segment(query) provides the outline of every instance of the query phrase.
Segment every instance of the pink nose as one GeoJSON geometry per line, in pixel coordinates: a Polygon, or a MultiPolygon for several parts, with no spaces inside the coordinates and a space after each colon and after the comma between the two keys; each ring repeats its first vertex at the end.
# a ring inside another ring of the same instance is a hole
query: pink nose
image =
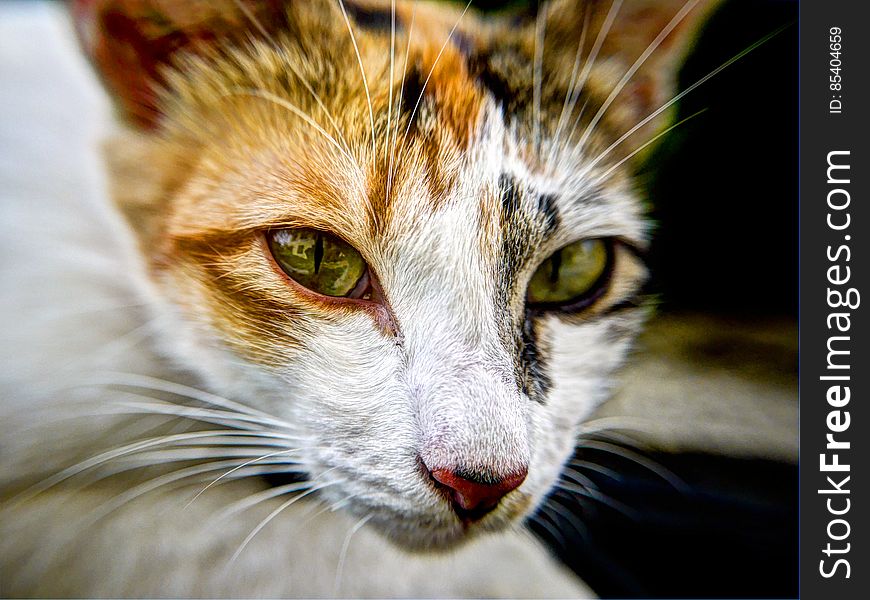
{"type": "Polygon", "coordinates": [[[430,471],[433,478],[440,484],[449,491],[451,501],[453,509],[462,520],[473,521],[478,520],[494,509],[504,496],[521,485],[527,475],[527,469],[523,467],[521,471],[500,479],[484,478],[470,472],[446,469],[435,469],[430,471]]]}

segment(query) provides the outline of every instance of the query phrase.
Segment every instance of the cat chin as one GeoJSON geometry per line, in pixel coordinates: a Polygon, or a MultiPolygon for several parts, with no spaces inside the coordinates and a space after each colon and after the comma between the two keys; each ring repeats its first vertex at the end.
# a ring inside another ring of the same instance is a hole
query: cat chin
{"type": "Polygon", "coordinates": [[[414,518],[404,518],[392,513],[369,513],[368,525],[399,549],[409,553],[417,554],[422,553],[447,554],[482,536],[500,533],[517,528],[525,515],[516,517],[506,514],[491,514],[479,522],[463,523],[456,519],[451,522],[425,524],[414,518]]]}
{"type": "Polygon", "coordinates": [[[382,523],[376,519],[372,519],[372,527],[397,548],[406,552],[416,554],[423,553],[444,554],[449,553],[461,547],[479,536],[483,531],[482,527],[473,525],[467,528],[460,524],[436,530],[420,528],[410,524],[399,526],[394,522],[388,520],[382,523]]]}

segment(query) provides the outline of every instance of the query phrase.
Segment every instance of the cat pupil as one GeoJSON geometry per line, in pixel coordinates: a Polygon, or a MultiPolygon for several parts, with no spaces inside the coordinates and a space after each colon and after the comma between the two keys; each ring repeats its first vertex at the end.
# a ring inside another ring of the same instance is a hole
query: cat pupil
{"type": "Polygon", "coordinates": [[[562,250],[560,249],[552,255],[551,260],[551,269],[549,279],[550,283],[554,284],[558,281],[559,277],[559,272],[561,267],[562,259],[562,250]]]}
{"type": "Polygon", "coordinates": [[[314,252],[314,270],[315,274],[319,274],[320,267],[323,257],[324,252],[323,245],[323,237],[321,233],[318,233],[316,237],[314,252]]]}

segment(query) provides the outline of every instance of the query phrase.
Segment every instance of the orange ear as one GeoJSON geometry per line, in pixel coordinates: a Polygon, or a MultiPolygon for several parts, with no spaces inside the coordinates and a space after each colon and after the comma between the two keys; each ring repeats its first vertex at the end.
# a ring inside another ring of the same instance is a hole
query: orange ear
{"type": "Polygon", "coordinates": [[[156,102],[158,88],[164,81],[163,76],[178,51],[197,53],[206,51],[219,43],[241,41],[247,38],[267,35],[281,26],[286,18],[284,0],[72,0],[72,10],[75,27],[84,50],[118,104],[123,116],[137,126],[148,129],[156,127],[160,117],[156,102]]]}

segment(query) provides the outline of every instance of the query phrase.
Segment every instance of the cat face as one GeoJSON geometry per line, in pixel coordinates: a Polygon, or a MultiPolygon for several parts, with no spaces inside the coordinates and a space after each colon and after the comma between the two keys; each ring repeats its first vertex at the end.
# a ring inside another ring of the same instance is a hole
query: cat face
{"type": "Polygon", "coordinates": [[[639,256],[647,240],[641,205],[631,180],[631,159],[661,124],[654,117],[635,127],[667,100],[679,35],[701,13],[696,4],[555,2],[530,19],[491,19],[434,4],[349,2],[179,4],[109,1],[79,2],[79,22],[85,44],[130,124],[108,147],[115,199],[137,233],[165,352],[201,376],[211,388],[273,418],[261,427],[291,433],[301,442],[286,449],[287,461],[301,464],[325,502],[350,510],[407,547],[444,548],[482,531],[507,527],[529,513],[553,485],[571,452],[581,423],[604,398],[644,315],[637,296],[646,274],[639,256]]]}

